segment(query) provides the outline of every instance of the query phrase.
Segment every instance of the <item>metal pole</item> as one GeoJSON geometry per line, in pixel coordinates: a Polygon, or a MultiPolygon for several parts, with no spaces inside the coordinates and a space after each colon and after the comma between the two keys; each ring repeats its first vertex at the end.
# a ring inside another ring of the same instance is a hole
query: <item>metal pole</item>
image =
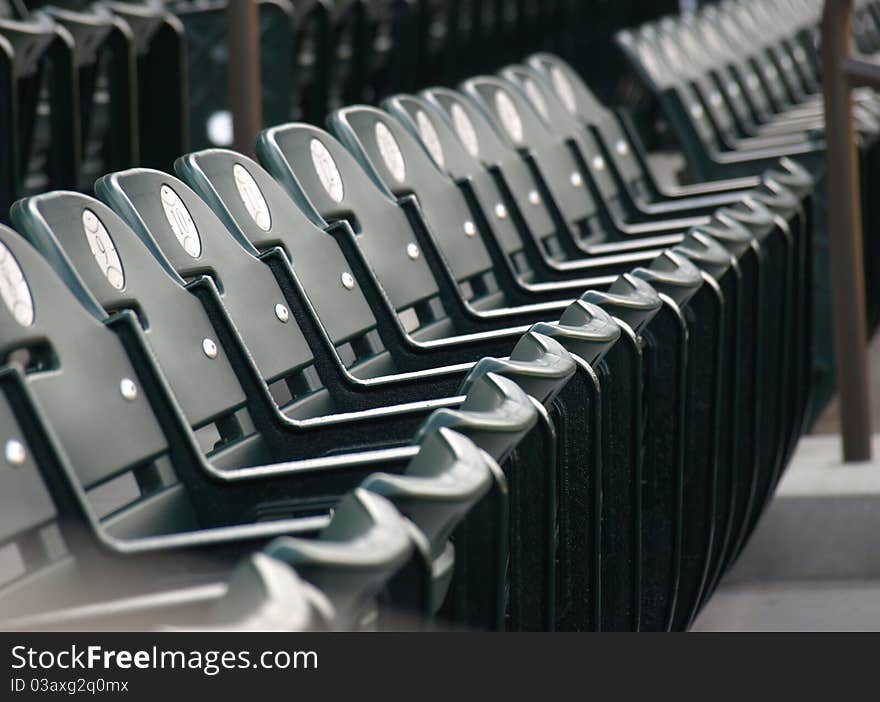
{"type": "Polygon", "coordinates": [[[262,126],[262,115],[258,10],[256,0],[227,0],[227,23],[229,102],[233,125],[233,149],[253,157],[255,138],[262,126]]]}
{"type": "Polygon", "coordinates": [[[837,382],[840,399],[844,462],[871,460],[871,416],[867,353],[867,343],[861,214],[856,143],[850,78],[844,64],[851,54],[852,0],[825,0],[822,25],[822,55],[827,151],[828,220],[837,382]]]}

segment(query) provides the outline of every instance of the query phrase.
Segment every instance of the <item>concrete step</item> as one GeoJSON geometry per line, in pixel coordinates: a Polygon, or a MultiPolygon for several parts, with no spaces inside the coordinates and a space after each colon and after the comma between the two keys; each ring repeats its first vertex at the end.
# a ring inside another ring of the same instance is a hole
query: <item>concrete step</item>
{"type": "Polygon", "coordinates": [[[880,580],[862,581],[806,581],[776,582],[726,586],[717,592],[692,629],[699,632],[740,631],[880,631],[880,580]]]}
{"type": "MultiPolygon", "coordinates": [[[[840,463],[841,450],[839,436],[828,435],[803,438],[773,500],[748,545],[696,623],[695,631],[777,630],[782,631],[821,630],[880,630],[880,461],[844,465],[840,463]]],[[[874,438],[875,456],[880,456],[880,434],[874,438]]]]}

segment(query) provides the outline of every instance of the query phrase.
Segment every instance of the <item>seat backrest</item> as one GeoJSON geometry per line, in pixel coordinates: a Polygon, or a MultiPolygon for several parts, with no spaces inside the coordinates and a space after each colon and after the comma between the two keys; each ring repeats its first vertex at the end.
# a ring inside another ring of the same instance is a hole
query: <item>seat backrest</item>
{"type": "Polygon", "coordinates": [[[545,84],[552,89],[567,112],[577,119],[588,129],[592,128],[602,140],[619,173],[627,184],[638,189],[646,177],[636,155],[637,146],[632,143],[612,111],[599,101],[574,68],[557,56],[547,53],[538,53],[529,57],[527,63],[543,77],[545,84]]]}
{"type": "Polygon", "coordinates": [[[777,69],[769,63],[762,49],[761,42],[750,39],[743,31],[735,16],[719,7],[707,7],[702,12],[708,20],[716,24],[719,29],[729,42],[735,46],[755,72],[755,80],[749,81],[747,87],[755,92],[764,91],[776,108],[780,108],[787,103],[787,97],[777,69]]]}
{"type": "MultiPolygon", "coordinates": [[[[474,102],[458,92],[444,88],[430,88],[419,95],[442,116],[468,154],[488,168],[497,168],[503,176],[506,185],[517,203],[529,203],[529,207],[521,206],[521,213],[530,231],[540,240],[556,235],[556,225],[546,203],[536,196],[540,194],[540,186],[528,166],[518,153],[510,140],[497,132],[487,118],[474,102]]],[[[491,208],[496,220],[507,220],[510,216],[499,199],[491,208]]]]}
{"type": "Polygon", "coordinates": [[[615,41],[630,62],[632,67],[649,90],[657,96],[665,90],[670,89],[682,78],[673,72],[672,68],[655,46],[648,39],[645,34],[646,26],[623,29],[615,35],[615,41]]]}
{"type": "Polygon", "coordinates": [[[157,247],[151,251],[121,218],[100,201],[78,193],[57,192],[27,199],[17,204],[13,218],[22,233],[43,255],[77,296],[107,314],[128,308],[137,314],[147,340],[174,392],[190,425],[197,428],[240,409],[247,399],[201,303],[183,287],[183,281],[157,247]]]}
{"type": "Polygon", "coordinates": [[[505,212],[505,198],[491,174],[480,161],[469,153],[442,113],[435,107],[422,98],[412,95],[398,94],[383,101],[383,107],[400,121],[418,140],[431,157],[435,166],[456,181],[467,180],[480,207],[491,225],[492,232],[508,256],[515,260],[523,248],[523,239],[512,216],[499,217],[496,212],[505,212]]]}
{"type": "Polygon", "coordinates": [[[167,441],[152,408],[144,386],[127,355],[119,338],[103,324],[107,314],[81,286],[76,293],[25,239],[8,228],[0,227],[0,265],[4,270],[0,319],[0,355],[5,363],[19,363],[24,370],[27,383],[85,491],[120,480],[137,487],[133,502],[146,494],[148,485],[170,486],[167,441]]]}
{"type": "Polygon", "coordinates": [[[204,201],[184,183],[172,176],[156,170],[132,169],[106,176],[96,183],[96,193],[119,214],[151,250],[158,250],[183,280],[206,274],[212,277],[221,293],[224,305],[265,381],[270,383],[290,377],[313,362],[313,355],[298,325],[292,318],[272,272],[256,258],[257,250],[247,241],[247,249],[235,239],[204,201]]]}
{"type": "Polygon", "coordinates": [[[467,222],[473,222],[474,217],[463,194],[451,179],[439,170],[429,155],[400,123],[388,114],[376,108],[365,106],[346,107],[328,116],[329,128],[350,151],[379,186],[399,198],[412,194],[417,197],[426,222],[454,276],[459,283],[466,283],[491,274],[492,262],[482,239],[468,234],[467,222]]]}
{"type": "Polygon", "coordinates": [[[653,26],[647,25],[635,30],[624,30],[615,35],[615,40],[629,60],[632,66],[655,95],[662,100],[674,101],[670,103],[678,109],[679,118],[672,122],[681,139],[683,130],[694,131],[702,142],[711,147],[718,147],[718,138],[710,118],[690,80],[689,66],[678,58],[677,53],[669,55],[664,52],[658,40],[658,33],[653,26]]]}
{"type": "Polygon", "coordinates": [[[515,146],[504,131],[499,133],[489,119],[476,104],[460,91],[441,87],[431,87],[420,93],[420,97],[444,114],[467,152],[487,165],[498,164],[505,164],[515,156],[515,146]]]}
{"type": "Polygon", "coordinates": [[[608,208],[617,215],[623,215],[619,190],[600,147],[592,133],[584,129],[577,119],[568,113],[558,97],[544,82],[535,70],[525,65],[510,65],[500,72],[501,77],[515,85],[532,106],[549,132],[569,141],[571,145],[579,151],[602,200],[608,208]]]}
{"type": "Polygon", "coordinates": [[[542,178],[553,200],[571,229],[582,234],[587,234],[601,228],[598,217],[598,209],[586,181],[589,175],[584,171],[565,141],[550,134],[541,122],[539,116],[525,98],[509,83],[493,76],[482,76],[470,79],[463,84],[462,91],[477,103],[499,133],[505,133],[519,151],[533,156],[542,178]]]}
{"type": "MultiPolygon", "coordinates": [[[[752,120],[752,114],[747,100],[734,73],[726,65],[715,60],[712,53],[718,45],[706,43],[701,35],[695,32],[693,23],[688,21],[674,21],[670,19],[662,23],[662,30],[669,35],[688,62],[698,67],[703,76],[700,85],[704,93],[708,98],[708,107],[715,113],[729,107],[738,122],[748,125],[752,120]]],[[[731,120],[728,129],[730,135],[737,136],[731,120]]],[[[715,117],[724,121],[724,115],[720,114],[715,117]]]]}
{"type": "Polygon", "coordinates": [[[762,18],[757,14],[756,9],[743,3],[723,3],[721,11],[731,15],[739,25],[740,31],[763,49],[762,57],[765,61],[765,77],[769,83],[778,85],[779,94],[785,97],[786,101],[796,102],[804,97],[795,66],[783,43],[783,33],[786,29],[781,22],[775,22],[768,18],[762,18]]]}
{"type": "Polygon", "coordinates": [[[692,59],[674,21],[659,23],[652,33],[656,47],[669,61],[673,69],[681,75],[683,70],[688,71],[682,75],[690,80],[686,94],[688,100],[696,98],[702,106],[706,114],[710,116],[712,123],[724,139],[735,139],[737,135],[737,127],[733,118],[734,114],[728,106],[713,79],[698,62],[692,59]]]}
{"type": "Polygon", "coordinates": [[[768,115],[773,109],[767,93],[763,90],[760,76],[753,65],[748,61],[747,55],[740,51],[737,46],[730,41],[714,18],[712,13],[700,12],[685,21],[692,28],[695,35],[700,38],[702,44],[713,51],[715,55],[723,58],[733,70],[738,79],[738,84],[744,96],[759,115],[768,115]]]}
{"type": "Polygon", "coordinates": [[[275,179],[253,160],[232,151],[214,149],[189,154],[180,158],[175,165],[177,172],[215,212],[231,234],[242,246],[255,254],[279,246],[287,253],[293,272],[314,314],[347,365],[363,360],[364,353],[388,355],[376,333],[376,320],[363,292],[350,273],[351,268],[337,241],[306,216],[275,179]]]}
{"type": "Polygon", "coordinates": [[[282,184],[297,204],[318,226],[326,226],[328,222],[346,220],[355,232],[357,243],[396,311],[400,313],[438,298],[438,285],[418,245],[406,215],[389,193],[381,189],[366,173],[351,154],[331,135],[313,126],[301,124],[291,124],[267,129],[258,138],[257,150],[263,164],[282,184]]]}

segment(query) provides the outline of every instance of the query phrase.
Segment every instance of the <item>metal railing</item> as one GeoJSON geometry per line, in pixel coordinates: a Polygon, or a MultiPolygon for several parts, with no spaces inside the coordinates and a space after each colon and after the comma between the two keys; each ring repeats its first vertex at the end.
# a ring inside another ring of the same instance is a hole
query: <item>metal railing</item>
{"type": "Polygon", "coordinates": [[[227,33],[229,101],[233,124],[233,148],[239,152],[253,156],[255,138],[262,126],[262,114],[258,11],[257,0],[228,0],[227,7],[228,28],[227,33]]]}
{"type": "Polygon", "coordinates": [[[852,0],[825,0],[821,33],[821,48],[827,153],[828,220],[833,311],[833,325],[844,459],[848,462],[870,460],[872,428],[867,351],[867,339],[860,189],[852,89],[859,86],[880,87],[880,66],[852,57],[852,0]]]}

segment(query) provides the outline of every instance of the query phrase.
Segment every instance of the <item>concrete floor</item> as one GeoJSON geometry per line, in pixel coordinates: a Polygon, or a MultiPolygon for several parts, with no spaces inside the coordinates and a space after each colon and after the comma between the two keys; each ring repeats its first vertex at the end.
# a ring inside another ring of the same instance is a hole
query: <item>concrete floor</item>
{"type": "MultiPolygon", "coordinates": [[[[804,437],[792,462],[778,488],[777,494],[743,553],[696,622],[694,631],[880,631],[880,459],[860,464],[840,465],[840,437],[828,434],[804,437]]],[[[880,434],[876,434],[874,455],[880,457],[880,434]]]]}
{"type": "MultiPolygon", "coordinates": [[[[880,433],[880,333],[872,341],[869,347],[870,381],[872,389],[872,410],[873,428],[875,433],[880,433]]],[[[813,429],[813,434],[831,434],[839,432],[839,404],[835,398],[829,405],[816,423],[813,429]]]]}
{"type": "Polygon", "coordinates": [[[771,582],[729,586],[719,590],[699,618],[693,630],[699,632],[741,631],[804,632],[837,631],[880,631],[880,581],[821,580],[815,581],[771,582]]]}

